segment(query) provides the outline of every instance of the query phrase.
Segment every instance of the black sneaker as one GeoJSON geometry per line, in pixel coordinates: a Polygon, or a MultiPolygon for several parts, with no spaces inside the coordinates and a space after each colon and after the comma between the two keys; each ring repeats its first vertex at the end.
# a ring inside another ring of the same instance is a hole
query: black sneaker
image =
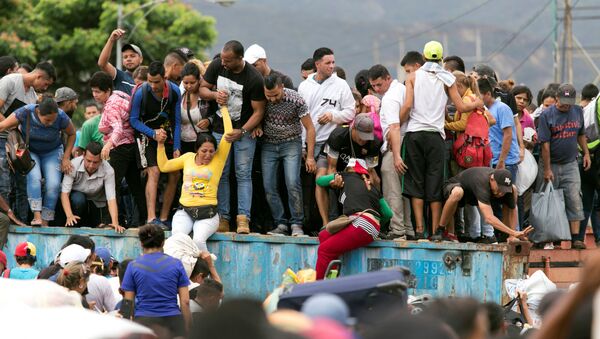
{"type": "Polygon", "coordinates": [[[480,244],[498,244],[498,241],[496,237],[494,236],[485,236],[483,235],[479,238],[478,238],[476,242],[480,244]]]}
{"type": "Polygon", "coordinates": [[[420,242],[429,241],[429,240],[424,233],[420,232],[415,232],[415,236],[414,237],[416,241],[420,242]]]}
{"type": "Polygon", "coordinates": [[[429,240],[436,242],[441,242],[443,239],[444,241],[444,236],[445,228],[439,226],[435,233],[430,236],[429,240]]]}

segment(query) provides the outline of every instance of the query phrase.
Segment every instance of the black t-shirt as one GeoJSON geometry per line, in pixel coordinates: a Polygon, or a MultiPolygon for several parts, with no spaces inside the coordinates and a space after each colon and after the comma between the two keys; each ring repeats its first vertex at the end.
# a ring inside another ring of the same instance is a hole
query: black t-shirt
{"type": "Polygon", "coordinates": [[[449,179],[449,184],[459,183],[464,191],[464,195],[463,199],[466,204],[477,206],[479,201],[490,206],[494,202],[500,203],[510,208],[515,208],[515,203],[513,194],[506,194],[501,198],[495,198],[492,194],[489,181],[490,177],[494,173],[494,168],[482,167],[475,167],[464,170],[456,176],[449,179]]]}
{"type": "Polygon", "coordinates": [[[290,77],[278,71],[271,69],[271,71],[269,75],[273,74],[277,74],[280,77],[285,88],[296,90],[295,89],[293,85],[293,82],[290,77]]]}
{"type": "Polygon", "coordinates": [[[362,146],[353,141],[351,147],[350,126],[340,126],[333,130],[328,138],[327,143],[329,150],[327,153],[330,155],[337,155],[337,171],[344,171],[350,158],[364,159],[367,163],[368,167],[375,167],[378,162],[378,157],[382,142],[375,138],[374,140],[368,141],[362,146]],[[355,151],[353,155],[352,149],[355,151]]]}
{"type": "MultiPolygon", "coordinates": [[[[222,65],[220,58],[216,58],[211,62],[206,71],[204,78],[210,84],[215,85],[217,89],[223,89],[229,92],[228,108],[234,128],[241,128],[248,120],[253,113],[251,101],[264,101],[263,77],[254,67],[246,63],[243,69],[240,73],[234,73],[230,70],[225,69],[222,65]]],[[[214,131],[218,133],[224,133],[222,119],[218,115],[213,122],[214,131]]]]}
{"type": "Polygon", "coordinates": [[[354,172],[342,172],[341,174],[344,182],[344,186],[338,200],[343,204],[343,213],[348,216],[371,208],[381,214],[379,201],[382,196],[378,189],[372,185],[370,190],[368,190],[364,181],[361,175],[354,172]]]}

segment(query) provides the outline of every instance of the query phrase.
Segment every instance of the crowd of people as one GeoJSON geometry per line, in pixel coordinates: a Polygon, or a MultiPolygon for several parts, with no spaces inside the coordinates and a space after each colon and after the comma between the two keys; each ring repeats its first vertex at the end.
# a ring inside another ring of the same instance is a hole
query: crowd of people
{"type": "MultiPolygon", "coordinates": [[[[598,190],[598,88],[590,83],[583,88],[579,104],[572,84],[550,84],[538,92],[536,105],[531,89],[512,80],[499,80],[493,68],[480,63],[468,71],[460,56],[444,56],[443,45],[432,40],[420,51],[407,52],[401,63],[407,76],[404,82],[394,79],[386,67],[378,64],[357,73],[352,89],[330,48],[320,47],[301,66],[302,81],[296,89],[290,77],[270,68],[265,49],[256,44],[245,49],[239,41],[229,40],[212,60],[201,62],[188,47],[172,49],[162,60],[145,64],[141,47],[127,42],[121,49],[124,71],[109,62],[115,42],[127,34],[118,28],[111,33],[97,60],[100,70],[92,74],[88,85],[94,101],[85,103],[85,122],[78,129],[72,122],[80,94],[65,86],[48,95],[47,90],[61,75],[50,62],[43,61],[32,68],[7,55],[0,57],[0,248],[7,243],[8,224],[107,228],[118,232],[137,227],[144,254],[133,261],[120,283],[126,317],[179,334],[191,328],[190,296],[186,290],[197,268],[184,269],[185,261],[163,254],[166,230],[172,231],[172,239],[193,248],[195,262],[208,262],[205,276],[213,277],[200,289],[208,294],[200,309],[211,309],[224,291],[208,254],[207,239],[216,232],[265,233],[275,236],[318,236],[320,243],[316,265],[316,279],[322,279],[330,262],[347,252],[376,240],[472,242],[491,244],[526,239],[537,225],[530,223],[531,195],[549,182],[564,192],[565,212],[572,237],[571,248],[585,249],[584,238],[590,216],[596,240],[600,241],[598,190]],[[31,158],[25,171],[15,169],[10,134],[17,128],[24,137],[31,158]],[[584,119],[584,108],[594,111],[591,123],[584,119]],[[536,159],[532,167],[526,158],[536,159]]],[[[111,267],[110,255],[94,265],[94,245],[67,243],[50,268],[38,273],[34,268],[36,249],[32,243],[20,243],[14,251],[18,266],[3,274],[15,279],[48,278],[77,293],[92,292],[90,285],[96,275],[118,275],[121,268],[111,267]],[[74,253],[70,260],[59,259],[74,253]]],[[[115,311],[115,299],[101,300],[96,296],[81,301],[102,311],[115,311]]]]}

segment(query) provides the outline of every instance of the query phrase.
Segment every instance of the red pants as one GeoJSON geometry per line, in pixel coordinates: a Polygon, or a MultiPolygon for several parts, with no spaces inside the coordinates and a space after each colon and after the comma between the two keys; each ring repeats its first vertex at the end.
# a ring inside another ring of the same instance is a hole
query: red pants
{"type": "MultiPolygon", "coordinates": [[[[316,276],[317,280],[323,279],[328,266],[331,261],[338,259],[341,255],[354,249],[366,246],[374,240],[372,236],[363,229],[350,224],[337,233],[331,234],[325,230],[321,231],[319,235],[320,244],[318,248],[318,256],[316,266],[316,276]]],[[[377,225],[377,229],[379,230],[379,225],[377,225]]]]}

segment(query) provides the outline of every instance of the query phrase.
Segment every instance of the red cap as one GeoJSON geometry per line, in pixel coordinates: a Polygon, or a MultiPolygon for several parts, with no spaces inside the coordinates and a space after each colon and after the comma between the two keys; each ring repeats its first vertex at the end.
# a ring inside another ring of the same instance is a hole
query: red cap
{"type": "Polygon", "coordinates": [[[28,254],[32,256],[36,256],[36,249],[35,245],[29,242],[24,242],[18,244],[15,249],[15,256],[18,256],[23,257],[28,255],[28,254]]]}
{"type": "Polygon", "coordinates": [[[2,251],[0,249],[0,264],[3,264],[6,269],[7,266],[7,259],[6,254],[2,251]]]}

